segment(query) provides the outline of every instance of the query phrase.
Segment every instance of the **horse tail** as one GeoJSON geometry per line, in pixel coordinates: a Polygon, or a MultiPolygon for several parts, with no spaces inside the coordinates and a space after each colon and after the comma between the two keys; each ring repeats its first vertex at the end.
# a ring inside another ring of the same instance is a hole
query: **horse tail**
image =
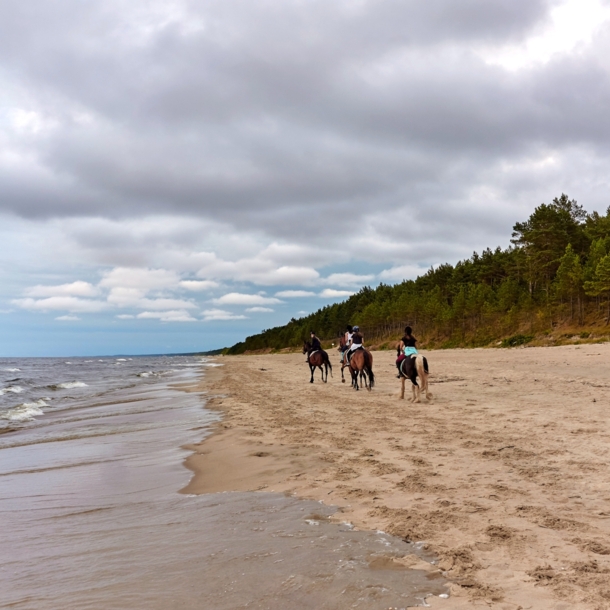
{"type": "Polygon", "coordinates": [[[370,388],[374,387],[375,380],[375,376],[372,368],[373,362],[373,358],[371,353],[366,349],[365,358],[365,363],[368,369],[369,383],[370,388]]]}
{"type": "Polygon", "coordinates": [[[332,365],[329,357],[326,354],[326,361],[330,370],[331,376],[332,378],[333,376],[332,369],[332,365]]]}
{"type": "Polygon", "coordinates": [[[416,369],[419,380],[420,391],[425,391],[427,397],[431,397],[428,391],[428,371],[427,362],[424,356],[417,354],[415,361],[416,369]]]}

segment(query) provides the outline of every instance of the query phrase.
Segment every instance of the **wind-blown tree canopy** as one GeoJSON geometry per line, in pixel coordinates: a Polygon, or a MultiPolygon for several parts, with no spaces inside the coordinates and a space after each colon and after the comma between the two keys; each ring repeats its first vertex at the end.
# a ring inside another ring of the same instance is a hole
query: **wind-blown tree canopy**
{"type": "Polygon", "coordinates": [[[344,331],[347,324],[359,324],[363,329],[368,342],[378,342],[397,336],[405,325],[411,325],[420,338],[432,344],[441,346],[484,345],[511,334],[543,332],[563,323],[583,322],[599,323],[600,313],[604,308],[606,325],[610,316],[610,206],[603,216],[596,212],[589,214],[574,200],[563,194],[549,203],[539,205],[526,221],[514,223],[510,248],[485,249],[454,265],[443,264],[414,280],[407,280],[392,286],[381,283],[376,289],[367,286],[343,302],[326,306],[307,316],[290,320],[289,324],[263,331],[230,348],[229,353],[242,353],[249,350],[276,349],[299,346],[313,327],[323,339],[332,340],[344,331]]]}

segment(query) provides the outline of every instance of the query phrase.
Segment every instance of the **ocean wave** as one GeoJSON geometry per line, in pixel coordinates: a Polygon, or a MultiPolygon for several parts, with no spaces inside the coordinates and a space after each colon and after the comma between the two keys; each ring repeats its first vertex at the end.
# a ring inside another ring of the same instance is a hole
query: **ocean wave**
{"type": "Polygon", "coordinates": [[[147,372],[142,372],[137,374],[138,377],[142,377],[146,378],[152,376],[156,376],[156,373],[152,372],[153,371],[149,371],[147,372]]]}
{"type": "Polygon", "coordinates": [[[205,362],[206,363],[202,363],[202,366],[213,367],[220,367],[225,365],[223,363],[205,362]]]}
{"type": "Polygon", "coordinates": [[[9,372],[19,372],[22,370],[18,368],[4,368],[1,370],[9,372]]]}
{"type": "Polygon", "coordinates": [[[7,387],[0,389],[0,396],[5,394],[8,393],[14,393],[16,394],[21,393],[24,391],[22,387],[18,386],[7,386],[7,387]]]}
{"type": "Polygon", "coordinates": [[[32,403],[24,403],[16,406],[0,416],[1,419],[17,422],[32,421],[36,415],[43,415],[42,407],[49,405],[41,399],[32,403]]]}
{"type": "Polygon", "coordinates": [[[66,382],[58,384],[49,385],[48,387],[55,390],[60,389],[67,389],[87,387],[86,383],[78,381],[73,381],[71,382],[66,382]]]}
{"type": "Polygon", "coordinates": [[[124,358],[117,358],[116,361],[119,362],[125,362],[128,360],[124,358]]]}

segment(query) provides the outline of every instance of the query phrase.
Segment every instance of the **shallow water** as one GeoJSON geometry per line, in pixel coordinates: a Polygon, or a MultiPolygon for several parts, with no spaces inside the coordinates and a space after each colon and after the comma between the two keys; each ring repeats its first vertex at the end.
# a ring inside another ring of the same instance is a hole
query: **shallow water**
{"type": "MultiPolygon", "coordinates": [[[[3,540],[0,555],[0,606],[35,610],[65,609],[272,608],[370,608],[405,607],[421,601],[427,593],[444,593],[443,580],[429,580],[427,573],[401,568],[386,560],[421,550],[382,533],[353,531],[349,526],[328,522],[332,509],[316,503],[267,493],[227,493],[190,497],[176,493],[191,478],[181,461],[189,454],[179,446],[200,440],[218,416],[205,409],[202,395],[178,391],[169,382],[194,380],[198,368],[183,366],[164,377],[136,377],[134,371],[113,377],[106,369],[96,377],[91,362],[71,379],[88,385],[61,389],[44,415],[19,425],[18,430],[0,436],[0,524],[3,540]]],[[[36,379],[33,373],[24,381],[25,391],[66,382],[55,378],[60,366],[36,379]]],[[[181,365],[200,364],[197,360],[184,358],[181,365]]]]}

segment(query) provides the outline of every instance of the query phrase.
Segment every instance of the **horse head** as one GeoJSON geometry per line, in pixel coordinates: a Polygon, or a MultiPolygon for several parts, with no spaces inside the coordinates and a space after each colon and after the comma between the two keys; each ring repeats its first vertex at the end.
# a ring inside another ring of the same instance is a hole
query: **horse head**
{"type": "Polygon", "coordinates": [[[303,349],[302,353],[304,354],[309,352],[311,349],[311,343],[307,341],[304,341],[303,349]]]}

